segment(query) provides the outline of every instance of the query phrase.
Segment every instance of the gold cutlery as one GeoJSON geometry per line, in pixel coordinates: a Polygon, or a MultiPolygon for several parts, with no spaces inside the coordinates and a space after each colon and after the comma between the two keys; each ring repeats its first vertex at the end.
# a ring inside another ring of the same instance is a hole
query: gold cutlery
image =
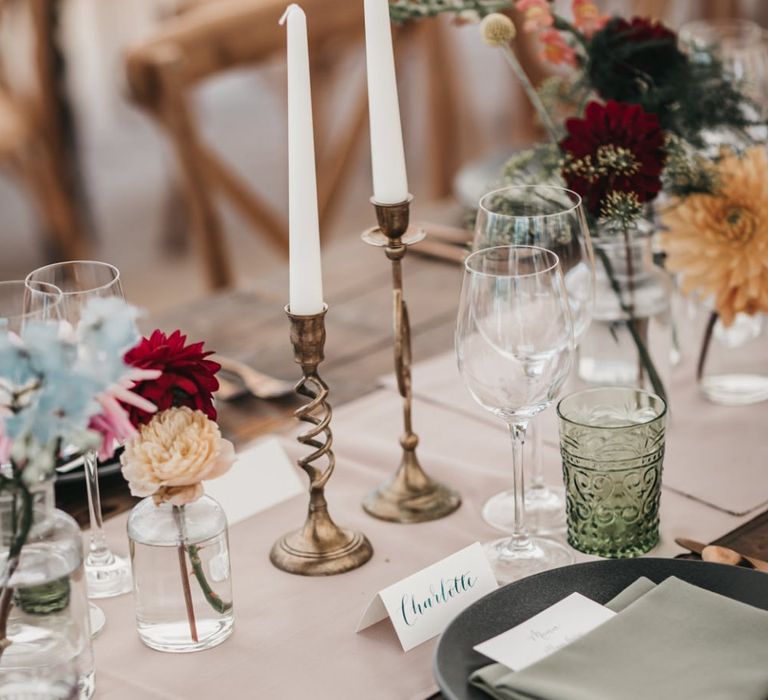
{"type": "Polygon", "coordinates": [[[238,360],[218,354],[210,358],[221,365],[223,371],[236,377],[242,382],[242,387],[237,383],[230,380],[223,376],[219,377],[220,388],[216,395],[223,401],[231,400],[245,393],[249,393],[258,398],[268,400],[283,397],[293,392],[293,385],[288,382],[269,376],[238,360]]]}
{"type": "Polygon", "coordinates": [[[699,554],[706,561],[725,564],[738,565],[744,561],[748,562],[757,570],[768,573],[768,562],[763,560],[745,555],[729,548],[716,545],[708,545],[686,538],[675,538],[675,542],[680,546],[692,552],[699,554]]]}

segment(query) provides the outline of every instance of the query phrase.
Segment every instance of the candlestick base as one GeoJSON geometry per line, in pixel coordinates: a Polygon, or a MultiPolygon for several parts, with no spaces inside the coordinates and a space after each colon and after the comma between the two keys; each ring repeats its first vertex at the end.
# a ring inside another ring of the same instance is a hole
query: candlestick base
{"type": "Polygon", "coordinates": [[[395,474],[365,497],[362,505],[365,511],[372,516],[386,521],[402,523],[414,523],[432,521],[449,515],[461,505],[461,499],[457,492],[429,477],[423,470],[418,460],[414,449],[404,449],[402,461],[395,474]]]}
{"type": "Polygon", "coordinates": [[[335,575],[355,569],[367,562],[371,558],[373,551],[371,544],[362,533],[339,528],[331,519],[326,510],[311,513],[302,529],[289,533],[275,542],[270,553],[270,560],[277,568],[290,573],[309,576],[335,575]]]}
{"type": "Polygon", "coordinates": [[[327,401],[328,387],[318,374],[318,367],[324,358],[326,306],[320,313],[305,316],[292,314],[286,306],[286,312],[291,322],[291,339],[294,349],[294,360],[301,366],[303,376],[296,386],[296,392],[310,400],[295,411],[296,418],[310,426],[296,438],[301,443],[312,450],[297,463],[308,475],[310,482],[308,511],[303,527],[284,536],[275,542],[270,553],[270,559],[274,566],[289,573],[310,576],[334,575],[355,569],[368,561],[374,553],[371,544],[363,534],[338,527],[329,515],[324,489],[335,468],[335,457],[332,450],[331,408],[327,401]]]}

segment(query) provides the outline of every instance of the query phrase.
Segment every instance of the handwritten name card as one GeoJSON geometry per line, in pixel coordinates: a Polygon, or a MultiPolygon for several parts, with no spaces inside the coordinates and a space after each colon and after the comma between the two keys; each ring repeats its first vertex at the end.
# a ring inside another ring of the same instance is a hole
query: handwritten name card
{"type": "Polygon", "coordinates": [[[380,591],[367,608],[357,627],[358,632],[389,617],[405,652],[441,633],[457,614],[477,600],[498,587],[493,572],[480,544],[475,543],[442,560],[380,591]]]}
{"type": "Polygon", "coordinates": [[[616,613],[605,607],[578,593],[574,593],[521,624],[474,647],[476,651],[513,670],[518,671],[542,659],[594,629],[613,617],[616,613]]]}

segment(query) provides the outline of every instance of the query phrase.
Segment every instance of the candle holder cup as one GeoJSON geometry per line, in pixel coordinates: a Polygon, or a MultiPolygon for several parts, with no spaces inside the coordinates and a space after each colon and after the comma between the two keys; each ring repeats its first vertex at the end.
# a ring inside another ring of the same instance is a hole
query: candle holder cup
{"type": "Polygon", "coordinates": [[[332,575],[352,570],[364,564],[371,558],[373,551],[371,544],[362,533],[339,528],[329,515],[324,489],[335,467],[335,457],[332,450],[332,433],[330,427],[332,411],[327,401],[328,387],[318,374],[318,366],[324,358],[326,304],[322,312],[309,316],[290,314],[289,306],[285,309],[291,323],[291,340],[294,350],[295,362],[302,367],[303,377],[295,386],[295,392],[311,400],[294,412],[298,419],[312,426],[297,438],[300,443],[314,449],[311,453],[297,461],[310,478],[310,497],[307,517],[303,527],[280,538],[272,547],[269,560],[278,568],[289,573],[311,576],[332,575]],[[326,465],[321,469],[316,463],[324,459],[326,465]]]}
{"type": "Polygon", "coordinates": [[[403,399],[404,432],[400,439],[403,452],[400,464],[394,475],[365,497],[362,508],[372,516],[392,522],[409,523],[430,521],[447,516],[459,507],[461,500],[457,492],[429,477],[420,465],[416,452],[419,439],[412,427],[412,396],[410,328],[407,306],[404,299],[401,262],[409,246],[423,240],[426,234],[423,230],[409,230],[409,210],[412,196],[403,202],[395,204],[382,204],[372,200],[379,225],[362,233],[362,240],[371,245],[384,248],[385,254],[392,264],[393,282],[393,310],[395,370],[399,392],[403,399]]]}

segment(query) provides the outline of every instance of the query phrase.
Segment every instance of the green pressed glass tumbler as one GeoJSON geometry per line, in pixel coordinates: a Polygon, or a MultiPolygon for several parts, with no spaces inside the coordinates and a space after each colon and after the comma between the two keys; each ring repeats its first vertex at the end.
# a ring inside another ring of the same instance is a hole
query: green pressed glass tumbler
{"type": "Polygon", "coordinates": [[[571,546],[584,553],[615,558],[633,557],[647,552],[659,542],[659,509],[667,407],[663,399],[652,393],[630,387],[607,387],[583,390],[564,397],[557,406],[560,434],[560,444],[566,493],[567,538],[571,546]]]}

